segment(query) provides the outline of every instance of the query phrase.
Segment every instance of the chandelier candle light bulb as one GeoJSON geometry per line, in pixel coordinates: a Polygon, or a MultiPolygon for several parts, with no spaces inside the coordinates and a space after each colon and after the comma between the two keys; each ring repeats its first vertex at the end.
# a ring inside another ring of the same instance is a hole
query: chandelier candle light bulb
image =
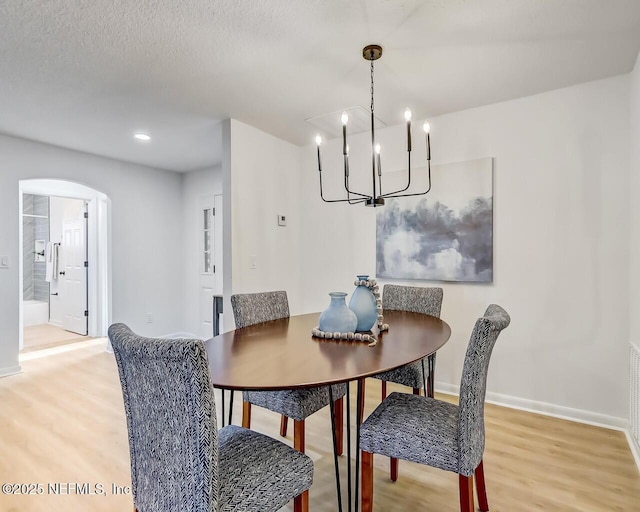
{"type": "Polygon", "coordinates": [[[317,147],[320,193],[321,199],[325,202],[331,203],[338,202],[346,202],[350,204],[363,203],[367,206],[372,207],[384,206],[386,198],[394,198],[423,195],[427,194],[431,189],[430,146],[429,126],[426,122],[423,127],[426,133],[427,175],[428,180],[426,190],[418,191],[409,190],[411,186],[411,154],[412,150],[411,129],[412,112],[408,108],[403,112],[407,127],[407,147],[408,157],[407,182],[404,188],[384,193],[382,192],[380,145],[376,144],[375,129],[374,96],[374,61],[382,57],[382,46],[373,44],[365,47],[362,52],[363,58],[370,62],[371,74],[371,106],[370,110],[371,128],[371,161],[372,189],[370,194],[359,192],[351,189],[349,185],[349,162],[348,158],[349,150],[347,142],[347,126],[349,117],[346,111],[341,114],[342,130],[342,144],[344,167],[344,186],[347,198],[341,199],[326,199],[323,194],[322,171],[320,161],[320,137],[316,138],[317,147]]]}

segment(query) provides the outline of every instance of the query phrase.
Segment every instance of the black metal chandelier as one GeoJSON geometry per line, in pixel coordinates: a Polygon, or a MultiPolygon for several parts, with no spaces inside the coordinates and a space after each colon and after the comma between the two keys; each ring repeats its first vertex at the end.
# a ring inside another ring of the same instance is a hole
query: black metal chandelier
{"type": "Polygon", "coordinates": [[[411,134],[411,122],[412,114],[408,107],[404,113],[407,129],[408,177],[406,186],[401,189],[386,193],[382,193],[382,174],[380,153],[382,149],[375,139],[374,110],[374,61],[380,58],[382,54],[382,47],[378,45],[367,45],[363,50],[362,54],[364,59],[370,61],[371,77],[371,95],[370,114],[371,128],[372,194],[364,194],[350,189],[349,182],[349,148],[347,141],[348,114],[344,111],[341,118],[342,127],[344,174],[344,186],[347,197],[343,199],[326,199],[323,194],[321,152],[322,139],[318,133],[316,137],[318,166],[320,186],[320,193],[322,200],[329,203],[338,202],[346,202],[350,204],[364,203],[366,206],[373,207],[384,206],[386,198],[392,198],[423,195],[427,194],[431,189],[430,148],[429,123],[425,122],[423,128],[426,138],[426,153],[428,176],[428,188],[421,192],[405,193],[411,186],[411,153],[412,149],[411,134]]]}

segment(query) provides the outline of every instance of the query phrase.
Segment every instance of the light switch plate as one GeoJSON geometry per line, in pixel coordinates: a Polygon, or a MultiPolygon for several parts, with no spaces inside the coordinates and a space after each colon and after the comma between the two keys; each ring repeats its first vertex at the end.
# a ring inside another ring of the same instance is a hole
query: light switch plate
{"type": "Polygon", "coordinates": [[[286,215],[282,214],[278,214],[278,225],[281,226],[286,226],[286,215]]]}
{"type": "Polygon", "coordinates": [[[8,269],[10,265],[10,260],[8,255],[1,255],[0,258],[0,269],[8,269]]]}

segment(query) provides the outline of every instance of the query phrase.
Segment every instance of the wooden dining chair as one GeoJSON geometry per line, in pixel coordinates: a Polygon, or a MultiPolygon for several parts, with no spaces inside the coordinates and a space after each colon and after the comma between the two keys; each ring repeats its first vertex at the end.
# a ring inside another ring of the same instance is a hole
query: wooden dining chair
{"type": "Polygon", "coordinates": [[[313,481],[313,463],[309,457],[272,438],[233,425],[217,430],[215,404],[204,343],[200,340],[180,339],[151,339],[138,336],[121,323],[110,326],[108,334],[114,351],[121,383],[128,430],[134,512],[171,512],[180,511],[205,512],[218,511],[239,512],[252,511],[259,512],[277,511],[293,499],[295,512],[308,512],[308,491],[313,481]]]}
{"type": "MultiPolygon", "coordinates": [[[[305,419],[311,415],[329,404],[329,386],[323,386],[304,389],[277,391],[243,391],[243,403],[242,426],[250,429],[251,419],[251,406],[256,405],[281,414],[281,422],[280,433],[283,437],[287,435],[287,428],[288,418],[292,418],[294,422],[294,447],[304,453],[305,449],[305,419]]],[[[274,291],[258,293],[232,295],[231,301],[236,327],[241,328],[259,323],[290,317],[287,295],[285,291],[274,291]]],[[[338,456],[343,453],[343,398],[346,393],[346,384],[332,385],[335,410],[335,423],[338,456]]]]}
{"type": "MultiPolygon", "coordinates": [[[[392,310],[405,311],[424,314],[440,318],[443,295],[443,289],[439,287],[420,287],[386,284],[383,288],[382,304],[384,310],[392,310]]],[[[412,388],[414,395],[419,395],[421,389],[425,387],[424,383],[433,381],[433,373],[435,369],[435,354],[433,354],[431,366],[426,358],[374,376],[374,378],[382,380],[382,400],[386,399],[387,389],[387,382],[392,382],[412,388]]],[[[399,468],[399,461],[395,458],[390,458],[390,477],[392,481],[397,481],[399,468]]],[[[424,389],[425,396],[433,396],[433,389],[424,389]]]]}
{"type": "Polygon", "coordinates": [[[482,463],[485,441],[484,418],[484,404],[489,360],[496,341],[501,331],[509,325],[510,317],[504,309],[497,305],[490,305],[483,316],[477,320],[468,345],[461,379],[459,405],[453,404],[428,397],[399,393],[390,394],[364,422],[361,427],[362,479],[362,512],[371,512],[373,505],[373,454],[375,453],[423,464],[458,473],[461,512],[475,512],[473,494],[473,478],[475,473],[477,491],[480,510],[489,511],[482,463]]]}

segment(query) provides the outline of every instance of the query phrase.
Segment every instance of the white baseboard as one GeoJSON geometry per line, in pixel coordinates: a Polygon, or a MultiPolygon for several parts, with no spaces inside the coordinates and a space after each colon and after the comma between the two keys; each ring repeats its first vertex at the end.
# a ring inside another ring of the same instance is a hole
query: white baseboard
{"type": "Polygon", "coordinates": [[[625,434],[637,467],[640,473],[640,445],[630,432],[629,429],[625,429],[625,434]]]}
{"type": "MultiPolygon", "coordinates": [[[[629,423],[627,419],[552,404],[495,393],[487,392],[486,401],[492,404],[576,422],[624,432],[631,452],[639,472],[640,470],[640,446],[629,430],[629,423]]],[[[446,383],[436,382],[436,391],[440,393],[459,396],[459,387],[446,383]]]]}
{"type": "Polygon", "coordinates": [[[17,365],[12,367],[0,368],[0,378],[22,373],[21,365],[17,365]]]}
{"type": "MultiPolygon", "coordinates": [[[[486,401],[489,403],[525,411],[577,422],[620,431],[626,431],[629,423],[627,419],[602,414],[538,401],[521,398],[497,393],[487,392],[486,401]]],[[[457,396],[459,393],[459,386],[455,386],[447,383],[436,382],[436,391],[457,396]]]]}

